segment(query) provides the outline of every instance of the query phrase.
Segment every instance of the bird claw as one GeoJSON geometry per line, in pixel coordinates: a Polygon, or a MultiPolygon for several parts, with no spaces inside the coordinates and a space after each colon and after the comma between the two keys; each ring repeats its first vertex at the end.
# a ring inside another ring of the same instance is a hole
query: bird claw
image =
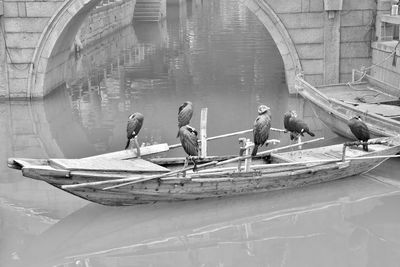
{"type": "Polygon", "coordinates": [[[190,160],[193,164],[194,165],[193,168],[193,172],[197,172],[197,165],[194,159],[194,156],[188,156],[188,160],[190,160]]]}

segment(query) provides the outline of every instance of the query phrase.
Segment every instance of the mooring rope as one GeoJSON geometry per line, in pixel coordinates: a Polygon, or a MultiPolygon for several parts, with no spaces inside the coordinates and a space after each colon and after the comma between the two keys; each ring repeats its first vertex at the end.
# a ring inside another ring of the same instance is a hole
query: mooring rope
{"type": "Polygon", "coordinates": [[[347,83],[348,86],[356,90],[354,87],[352,87],[353,84],[360,83],[365,76],[366,76],[368,71],[378,66],[380,66],[393,56],[396,57],[396,52],[398,47],[400,43],[400,40],[398,40],[398,41],[392,52],[380,62],[375,64],[372,64],[368,67],[366,67],[362,66],[360,70],[360,71],[362,74],[360,78],[354,81],[350,82],[347,83]]]}

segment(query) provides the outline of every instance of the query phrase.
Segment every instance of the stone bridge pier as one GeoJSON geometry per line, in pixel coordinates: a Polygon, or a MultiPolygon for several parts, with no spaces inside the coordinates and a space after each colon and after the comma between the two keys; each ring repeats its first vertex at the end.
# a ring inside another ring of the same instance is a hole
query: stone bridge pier
{"type": "Polygon", "coordinates": [[[303,72],[307,81],[317,85],[350,81],[351,69],[370,65],[371,59],[371,43],[375,38],[375,19],[377,11],[386,7],[380,1],[368,0],[364,1],[346,0],[306,0],[286,1],[264,0],[240,0],[252,10],[271,34],[283,58],[288,86],[291,93],[295,92],[293,84],[296,73],[303,72]]]}
{"type": "MultiPolygon", "coordinates": [[[[274,0],[239,0],[251,10],[265,26],[272,36],[283,58],[289,91],[294,93],[294,78],[297,73],[301,72],[305,74],[305,79],[314,84],[335,83],[349,80],[353,68],[370,65],[371,59],[371,42],[375,40],[375,20],[376,14],[386,8],[387,0],[294,0],[290,1],[274,0]]],[[[74,37],[80,25],[90,11],[99,4],[99,0],[0,0],[1,27],[0,36],[0,97],[7,98],[41,98],[50,92],[44,88],[45,75],[48,70],[49,58],[53,55],[70,49],[74,37]]],[[[126,8],[122,12],[127,12],[126,16],[132,16],[133,10],[126,8]]],[[[127,1],[134,7],[136,0],[120,0],[127,1]]]]}

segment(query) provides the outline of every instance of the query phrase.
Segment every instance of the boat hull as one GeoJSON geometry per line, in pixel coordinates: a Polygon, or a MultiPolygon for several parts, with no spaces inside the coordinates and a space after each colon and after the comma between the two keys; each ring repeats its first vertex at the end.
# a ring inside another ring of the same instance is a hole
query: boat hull
{"type": "MultiPolygon", "coordinates": [[[[348,125],[348,118],[343,116],[339,113],[327,111],[325,107],[321,106],[320,104],[308,99],[306,99],[309,104],[310,102],[313,112],[317,115],[318,119],[322,121],[324,125],[337,135],[344,137],[351,140],[356,140],[355,136],[352,133],[348,125]]],[[[388,136],[380,131],[376,131],[375,128],[370,126],[369,129],[371,139],[372,138],[376,138],[384,136],[388,136]]]]}
{"type": "MultiPolygon", "coordinates": [[[[109,190],[102,190],[102,187],[92,188],[81,188],[74,190],[67,190],[68,192],[91,201],[105,205],[111,205],[115,206],[145,204],[159,202],[165,202],[195,200],[209,198],[217,198],[249,194],[264,193],[277,190],[295,188],[315,184],[319,184],[358,175],[366,172],[374,168],[387,159],[385,158],[378,158],[380,159],[357,160],[324,164],[302,170],[294,171],[287,170],[274,174],[274,173],[251,177],[227,177],[203,179],[203,183],[201,179],[182,180],[182,178],[172,179],[166,181],[162,181],[153,180],[109,190]]],[[[393,155],[399,152],[399,147],[394,147],[381,153],[372,153],[371,156],[393,155]]],[[[58,187],[60,185],[52,184],[58,187]]]]}
{"type": "Polygon", "coordinates": [[[347,122],[353,117],[360,116],[367,125],[368,126],[371,138],[394,136],[398,136],[400,132],[400,122],[396,120],[388,118],[372,112],[367,112],[356,105],[358,104],[353,105],[337,99],[332,98],[322,92],[332,92],[341,90],[348,85],[343,84],[329,85],[323,87],[317,88],[313,86],[301,79],[297,79],[297,89],[299,93],[311,106],[317,117],[330,129],[335,133],[341,136],[354,140],[355,136],[351,132],[347,122]]]}

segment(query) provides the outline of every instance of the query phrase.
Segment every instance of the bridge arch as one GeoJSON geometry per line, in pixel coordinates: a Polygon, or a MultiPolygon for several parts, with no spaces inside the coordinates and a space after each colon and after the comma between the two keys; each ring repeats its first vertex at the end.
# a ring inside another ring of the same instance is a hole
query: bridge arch
{"type": "Polygon", "coordinates": [[[65,51],[69,50],[74,40],[74,38],[80,26],[88,14],[101,0],[66,0],[48,22],[45,27],[39,39],[38,44],[33,55],[33,59],[28,76],[27,96],[31,98],[42,97],[46,95],[44,83],[44,78],[46,73],[49,60],[54,51],[65,51]]]}
{"type": "Polygon", "coordinates": [[[302,67],[295,45],[290,36],[286,28],[278,16],[273,9],[265,1],[261,0],[239,0],[251,10],[266,28],[275,42],[283,60],[285,70],[285,74],[288,87],[290,94],[295,92],[294,86],[295,76],[297,73],[302,71],[302,67]]]}
{"type": "MultiPolygon", "coordinates": [[[[73,39],[86,16],[101,0],[66,0],[48,22],[44,30],[41,35],[34,53],[32,62],[28,77],[28,97],[41,97],[47,94],[44,79],[47,70],[49,59],[55,51],[68,51],[73,43],[73,39]]],[[[259,0],[239,0],[252,11],[269,32],[275,42],[283,60],[285,71],[286,80],[288,85],[289,92],[294,93],[294,76],[303,69],[293,41],[283,23],[273,9],[265,1],[259,0]]]]}

